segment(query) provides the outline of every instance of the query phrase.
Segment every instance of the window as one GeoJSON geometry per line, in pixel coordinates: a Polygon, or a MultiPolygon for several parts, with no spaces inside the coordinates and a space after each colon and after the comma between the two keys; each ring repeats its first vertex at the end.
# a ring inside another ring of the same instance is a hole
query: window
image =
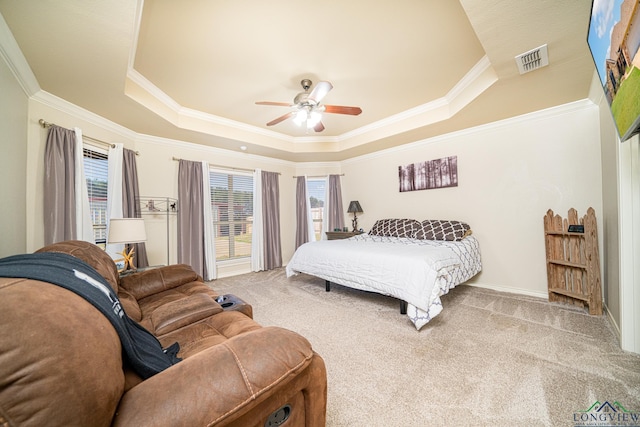
{"type": "Polygon", "coordinates": [[[325,202],[326,179],[307,179],[307,192],[310,203],[310,207],[316,241],[321,240],[323,229],[323,214],[325,202]]]}
{"type": "Polygon", "coordinates": [[[253,215],[253,174],[232,173],[210,170],[210,176],[211,198],[214,229],[216,260],[220,261],[247,257],[251,257],[251,250],[253,215]]]}
{"type": "Polygon", "coordinates": [[[106,243],[107,207],[108,158],[106,152],[101,152],[96,149],[90,148],[83,148],[83,155],[85,177],[87,184],[90,212],[93,225],[94,237],[95,243],[103,247],[106,243]]]}

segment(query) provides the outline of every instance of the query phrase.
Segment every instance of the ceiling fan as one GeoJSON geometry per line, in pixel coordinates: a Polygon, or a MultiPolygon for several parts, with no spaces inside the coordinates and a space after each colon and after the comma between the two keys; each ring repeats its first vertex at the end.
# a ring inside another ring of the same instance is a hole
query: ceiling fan
{"type": "Polygon", "coordinates": [[[337,114],[358,115],[363,111],[358,107],[329,105],[320,104],[321,101],[333,87],[331,83],[326,81],[319,81],[310,93],[309,90],[312,85],[312,81],[308,79],[302,79],[301,84],[304,91],[296,95],[293,101],[293,104],[280,102],[262,101],[255,102],[259,105],[284,106],[293,108],[289,112],[267,123],[267,126],[272,126],[292,117],[294,122],[299,125],[306,123],[308,129],[312,128],[317,132],[322,132],[325,128],[321,120],[323,112],[337,114]]]}

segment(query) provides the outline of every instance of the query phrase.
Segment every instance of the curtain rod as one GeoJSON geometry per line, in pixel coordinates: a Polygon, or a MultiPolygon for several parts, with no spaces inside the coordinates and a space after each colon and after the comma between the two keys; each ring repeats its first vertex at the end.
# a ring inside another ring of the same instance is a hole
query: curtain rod
{"type": "MultiPolygon", "coordinates": [[[[112,148],[115,148],[115,144],[106,142],[83,134],[83,138],[95,143],[104,145],[109,146],[112,148]]],[[[47,128],[52,126],[56,124],[48,122],[42,119],[39,119],[39,123],[43,128],[47,128]]],[[[139,151],[135,151],[135,155],[139,155],[139,151]]]]}
{"type": "MultiPolygon", "coordinates": [[[[211,164],[210,162],[209,166],[224,169],[231,170],[235,170],[251,172],[255,172],[255,169],[242,168],[232,167],[223,165],[211,164]]],[[[183,159],[175,157],[172,158],[173,161],[178,161],[183,160],[183,159]]],[[[280,175],[279,171],[277,174],[280,175]]]]}
{"type": "MultiPolygon", "coordinates": [[[[344,172],[343,174],[332,174],[322,175],[308,176],[305,177],[309,178],[324,178],[330,176],[328,175],[333,175],[344,176],[344,172]]],[[[293,176],[294,179],[300,177],[304,177],[302,176],[293,176]]]]}

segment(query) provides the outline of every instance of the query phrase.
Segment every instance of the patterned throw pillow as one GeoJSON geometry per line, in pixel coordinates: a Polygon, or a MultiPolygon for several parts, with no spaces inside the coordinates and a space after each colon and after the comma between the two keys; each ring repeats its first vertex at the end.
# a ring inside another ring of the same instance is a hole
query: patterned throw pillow
{"type": "Polygon", "coordinates": [[[413,219],[380,219],[382,220],[377,220],[371,229],[368,234],[378,236],[395,237],[412,238],[417,230],[420,226],[420,222],[413,219]]]}
{"type": "Polygon", "coordinates": [[[426,220],[421,223],[416,232],[414,237],[418,239],[429,240],[435,240],[458,241],[472,233],[469,225],[463,222],[450,220],[426,220]]]}

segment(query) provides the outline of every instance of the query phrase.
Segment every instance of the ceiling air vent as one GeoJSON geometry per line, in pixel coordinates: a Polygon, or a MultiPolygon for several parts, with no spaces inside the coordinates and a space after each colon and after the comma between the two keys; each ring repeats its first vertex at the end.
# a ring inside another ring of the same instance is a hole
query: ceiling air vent
{"type": "Polygon", "coordinates": [[[514,57],[521,75],[526,73],[548,65],[548,57],[547,46],[546,44],[539,47],[514,57]]]}

